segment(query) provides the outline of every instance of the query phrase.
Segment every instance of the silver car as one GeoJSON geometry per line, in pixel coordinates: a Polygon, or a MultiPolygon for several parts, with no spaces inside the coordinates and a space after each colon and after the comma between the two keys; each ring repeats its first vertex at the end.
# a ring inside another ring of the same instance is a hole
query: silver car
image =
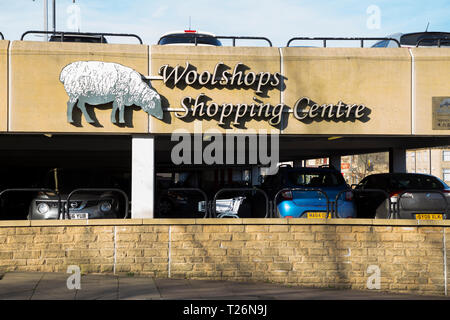
{"type": "Polygon", "coordinates": [[[56,192],[39,192],[33,199],[30,204],[27,219],[32,220],[59,219],[63,218],[70,219],[92,219],[115,218],[124,218],[127,212],[126,208],[128,200],[126,194],[118,186],[114,181],[113,174],[109,173],[94,171],[89,171],[52,169],[46,175],[42,184],[56,192]]]}

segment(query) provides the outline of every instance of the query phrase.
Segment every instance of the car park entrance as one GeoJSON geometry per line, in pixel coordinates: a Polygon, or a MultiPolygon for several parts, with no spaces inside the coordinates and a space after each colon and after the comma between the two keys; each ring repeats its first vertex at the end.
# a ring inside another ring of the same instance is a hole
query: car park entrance
{"type": "MultiPolygon", "coordinates": [[[[359,212],[350,214],[342,207],[359,199],[358,190],[348,185],[328,182],[325,172],[340,181],[340,156],[389,151],[389,172],[406,172],[406,149],[450,145],[447,80],[449,49],[444,47],[373,48],[259,47],[124,44],[94,43],[14,41],[0,40],[0,46],[0,129],[0,149],[4,155],[0,160],[3,169],[2,190],[34,188],[35,191],[9,191],[1,195],[9,218],[45,217],[50,212],[57,212],[51,216],[81,219],[94,217],[131,218],[189,217],[193,218],[222,217],[277,217],[280,198],[295,204],[302,193],[314,198],[306,217],[372,217],[372,213],[359,212]],[[303,181],[270,183],[281,176],[268,174],[283,171],[300,172],[299,162],[315,158],[329,158],[334,168],[321,168],[303,173],[303,181]],[[292,169],[274,170],[282,162],[292,162],[292,169]],[[19,216],[12,212],[15,205],[24,208],[19,216]],[[227,144],[232,136],[235,144],[227,144]]],[[[447,217],[442,208],[434,212],[420,208],[415,217],[447,217]]],[[[389,211],[407,205],[409,195],[406,191],[397,202],[389,204],[389,211]]],[[[437,194],[427,197],[435,201],[447,201],[444,184],[437,194]]],[[[297,213],[283,215],[289,217],[304,216],[297,213]]],[[[385,196],[382,187],[377,196],[385,196]]]]}

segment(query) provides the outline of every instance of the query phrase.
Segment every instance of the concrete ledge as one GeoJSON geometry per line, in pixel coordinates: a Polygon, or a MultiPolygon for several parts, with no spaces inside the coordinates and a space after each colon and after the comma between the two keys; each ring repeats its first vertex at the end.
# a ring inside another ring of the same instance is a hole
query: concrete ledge
{"type": "Polygon", "coordinates": [[[0,227],[14,227],[29,226],[31,225],[31,221],[27,220],[7,220],[3,221],[0,221],[0,227]]]}
{"type": "Polygon", "coordinates": [[[389,219],[304,219],[264,218],[244,218],[240,219],[232,218],[227,219],[219,218],[193,219],[157,219],[103,219],[81,220],[10,220],[0,221],[0,227],[21,227],[36,226],[43,227],[47,226],[51,227],[56,226],[98,226],[143,225],[339,225],[384,226],[438,226],[445,227],[450,226],[450,220],[427,220],[389,219]]]}

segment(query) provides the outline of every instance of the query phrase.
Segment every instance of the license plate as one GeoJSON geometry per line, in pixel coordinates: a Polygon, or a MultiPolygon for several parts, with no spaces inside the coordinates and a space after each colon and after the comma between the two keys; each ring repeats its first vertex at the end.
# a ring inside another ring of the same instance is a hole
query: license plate
{"type": "Polygon", "coordinates": [[[73,219],[88,219],[88,213],[70,213],[70,218],[73,219]]]}
{"type": "Polygon", "coordinates": [[[441,214],[416,214],[416,219],[421,220],[441,220],[443,219],[443,215],[441,214]]]}
{"type": "Polygon", "coordinates": [[[326,219],[327,217],[327,212],[307,212],[307,218],[313,218],[326,219]]]}

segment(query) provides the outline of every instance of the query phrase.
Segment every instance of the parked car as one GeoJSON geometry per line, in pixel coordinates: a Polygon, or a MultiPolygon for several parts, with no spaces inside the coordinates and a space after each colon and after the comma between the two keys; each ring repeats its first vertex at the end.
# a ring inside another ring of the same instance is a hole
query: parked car
{"type": "Polygon", "coordinates": [[[351,189],[345,181],[341,173],[332,167],[322,167],[316,168],[300,167],[296,168],[288,167],[280,167],[277,174],[268,176],[264,180],[261,187],[268,195],[272,200],[281,189],[290,188],[319,189],[324,193],[312,190],[304,191],[288,190],[281,193],[277,199],[276,203],[278,216],[288,218],[327,218],[327,211],[332,211],[334,207],[336,198],[339,192],[340,194],[337,204],[337,217],[342,218],[352,218],[356,217],[356,209],[353,200],[353,195],[351,191],[344,191],[351,189]],[[327,195],[329,202],[327,200],[323,193],[327,195]]]}
{"type": "Polygon", "coordinates": [[[434,176],[426,174],[410,173],[386,173],[382,174],[375,174],[365,177],[355,188],[355,197],[358,213],[358,217],[375,218],[429,219],[448,219],[450,216],[449,202],[450,198],[450,188],[445,182],[434,176]],[[391,208],[389,208],[389,203],[388,196],[390,200],[391,208]],[[383,191],[376,191],[372,189],[378,189],[383,191]]]}
{"type": "MultiPolygon", "coordinates": [[[[441,39],[441,47],[450,47],[450,33],[446,32],[417,32],[415,33],[396,33],[388,36],[388,38],[393,38],[399,41],[401,47],[416,47],[419,41],[419,46],[424,46],[428,47],[430,46],[434,47],[438,46],[438,39],[441,39]]],[[[394,48],[399,46],[393,41],[391,40],[380,40],[371,47],[378,47],[383,48],[392,47],[394,48]]]]}
{"type": "Polygon", "coordinates": [[[214,34],[207,32],[192,30],[186,30],[184,31],[176,31],[167,33],[162,36],[158,41],[158,45],[190,45],[213,46],[222,46],[222,43],[217,39],[216,39],[214,34]]]}
{"type": "Polygon", "coordinates": [[[31,202],[29,208],[28,219],[33,220],[56,219],[60,218],[60,213],[65,212],[66,216],[71,219],[93,219],[116,218],[124,218],[125,208],[124,198],[121,194],[111,191],[84,191],[74,194],[67,204],[68,196],[73,190],[81,188],[112,188],[116,189],[120,186],[114,183],[112,175],[101,173],[96,171],[80,170],[68,170],[54,169],[49,171],[44,179],[43,185],[47,188],[57,191],[59,193],[39,192],[31,202]],[[61,202],[58,209],[58,200],[60,196],[61,202]]]}
{"type": "Polygon", "coordinates": [[[69,34],[63,34],[65,35],[59,34],[54,34],[49,37],[49,42],[69,42],[90,43],[109,43],[103,35],[91,35],[69,34]]]}

